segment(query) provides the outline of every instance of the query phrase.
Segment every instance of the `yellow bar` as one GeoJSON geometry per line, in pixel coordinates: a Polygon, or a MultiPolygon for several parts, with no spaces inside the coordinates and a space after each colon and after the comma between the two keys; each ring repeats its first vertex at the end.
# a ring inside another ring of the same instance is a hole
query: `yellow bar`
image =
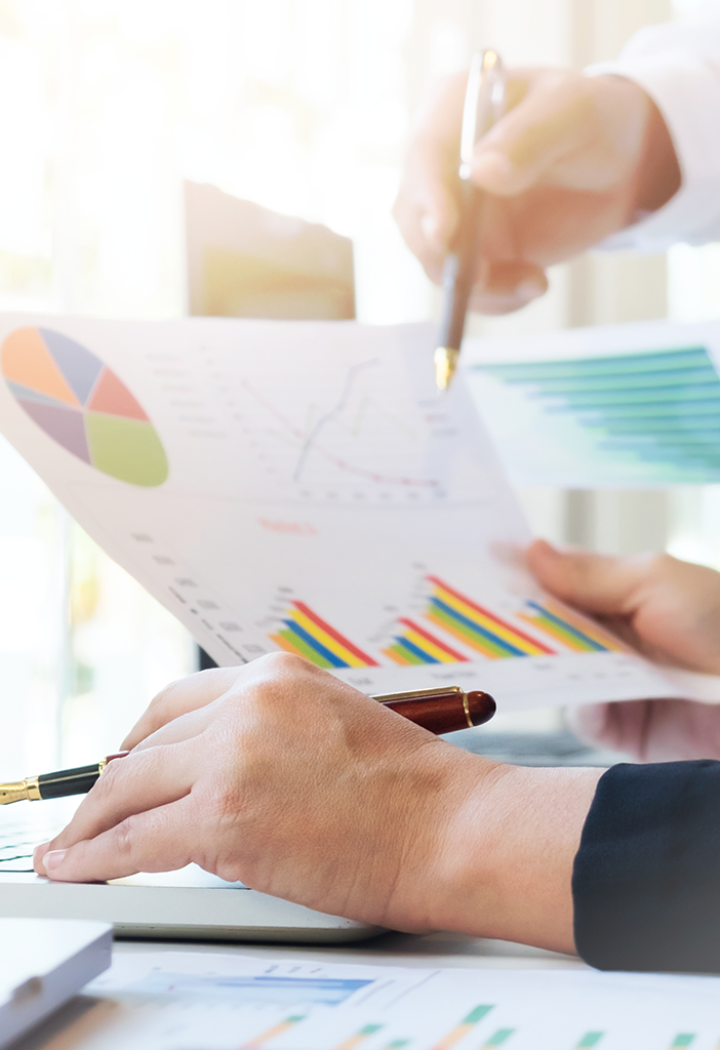
{"type": "Polygon", "coordinates": [[[519,636],[510,628],[506,628],[436,586],[436,591],[445,603],[466,617],[499,637],[529,655],[545,655],[541,649],[519,636]]]}
{"type": "Polygon", "coordinates": [[[458,629],[433,616],[432,613],[427,613],[426,618],[439,627],[460,641],[474,649],[490,659],[501,659],[512,654],[502,653],[497,653],[485,646],[480,638],[472,638],[458,629]]]}
{"type": "Polygon", "coordinates": [[[294,608],[290,615],[294,620],[318,641],[335,655],[346,662],[350,667],[364,668],[366,664],[325,631],[305,614],[294,608]]]}
{"type": "Polygon", "coordinates": [[[423,651],[434,657],[444,663],[453,663],[457,662],[452,656],[412,629],[405,630],[405,637],[423,651]]]}
{"type": "Polygon", "coordinates": [[[628,648],[619,643],[616,639],[595,624],[573,610],[549,600],[544,600],[544,604],[550,612],[562,619],[600,644],[615,652],[630,652],[628,648]]]}
{"type": "Polygon", "coordinates": [[[574,651],[586,653],[592,650],[578,639],[573,637],[567,633],[562,631],[560,627],[551,623],[540,622],[530,614],[520,612],[518,617],[532,626],[537,630],[544,632],[574,651]]]}

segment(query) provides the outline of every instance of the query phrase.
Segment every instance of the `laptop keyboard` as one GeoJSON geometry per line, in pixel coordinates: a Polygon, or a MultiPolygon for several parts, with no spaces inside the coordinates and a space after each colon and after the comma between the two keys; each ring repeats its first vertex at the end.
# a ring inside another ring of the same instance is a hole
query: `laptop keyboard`
{"type": "Polygon", "coordinates": [[[35,847],[57,835],[71,818],[79,800],[69,799],[42,803],[29,803],[21,802],[13,805],[0,807],[0,874],[33,873],[32,857],[35,847]]]}

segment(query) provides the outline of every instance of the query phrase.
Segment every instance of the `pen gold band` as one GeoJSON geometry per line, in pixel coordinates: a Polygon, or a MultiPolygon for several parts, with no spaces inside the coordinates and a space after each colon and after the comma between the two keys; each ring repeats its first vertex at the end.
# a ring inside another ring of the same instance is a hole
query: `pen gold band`
{"type": "Polygon", "coordinates": [[[40,793],[38,777],[32,777],[18,782],[0,784],[0,805],[5,805],[20,801],[39,801],[43,799],[40,793]]]}
{"type": "Polygon", "coordinates": [[[374,694],[372,698],[379,702],[384,703],[408,699],[421,699],[436,696],[440,693],[445,694],[455,694],[459,695],[463,692],[460,687],[454,686],[449,687],[421,689],[382,694],[374,694]]]}
{"type": "Polygon", "coordinates": [[[467,693],[463,691],[463,708],[467,721],[469,728],[474,728],[474,725],[469,707],[469,698],[467,693]]]}

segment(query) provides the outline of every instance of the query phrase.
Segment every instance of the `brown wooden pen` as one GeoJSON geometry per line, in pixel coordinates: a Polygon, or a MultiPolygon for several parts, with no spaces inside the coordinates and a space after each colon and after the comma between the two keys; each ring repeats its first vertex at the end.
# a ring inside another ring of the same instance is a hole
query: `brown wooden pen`
{"type": "MultiPolygon", "coordinates": [[[[495,700],[488,694],[480,690],[465,692],[460,687],[447,687],[443,689],[429,689],[376,695],[371,698],[435,734],[447,733],[480,725],[488,721],[496,711],[495,700]]],[[[102,774],[109,762],[126,756],[129,752],[125,751],[110,755],[93,765],[34,776],[18,782],[0,784],[0,806],[24,800],[38,801],[87,793],[102,774]]]]}

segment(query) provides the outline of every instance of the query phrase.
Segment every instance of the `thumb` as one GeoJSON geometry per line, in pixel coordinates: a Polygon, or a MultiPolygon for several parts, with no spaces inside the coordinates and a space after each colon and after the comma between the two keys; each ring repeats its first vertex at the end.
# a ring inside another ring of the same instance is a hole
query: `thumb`
{"type": "Polygon", "coordinates": [[[527,95],[496,124],[477,144],[472,163],[472,179],[478,186],[500,196],[515,196],[526,192],[538,183],[558,161],[587,141],[592,128],[592,115],[587,94],[579,89],[577,84],[558,83],[550,76],[545,83],[528,91],[527,95]]]}
{"type": "Polygon", "coordinates": [[[537,540],[527,550],[526,561],[531,572],[546,589],[559,598],[586,611],[610,616],[615,615],[629,616],[637,610],[643,586],[647,581],[650,564],[647,558],[615,557],[580,551],[561,552],[543,540],[537,540]]]}

